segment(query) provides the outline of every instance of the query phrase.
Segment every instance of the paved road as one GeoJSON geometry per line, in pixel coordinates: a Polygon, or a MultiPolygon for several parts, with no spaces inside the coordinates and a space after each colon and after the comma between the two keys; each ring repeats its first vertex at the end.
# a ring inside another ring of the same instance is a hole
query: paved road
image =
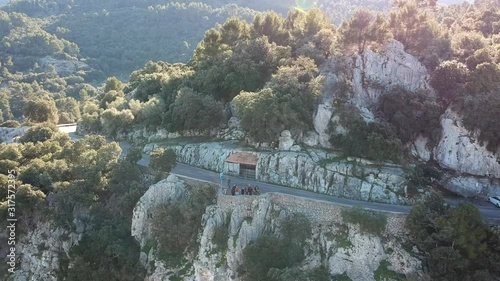
{"type": "MultiPolygon", "coordinates": [[[[249,184],[254,186],[258,185],[262,193],[271,192],[277,192],[311,199],[324,201],[346,206],[360,206],[366,209],[388,212],[399,213],[407,213],[411,210],[410,206],[395,205],[371,202],[361,201],[335,197],[327,195],[276,185],[238,177],[230,176],[231,184],[236,184],[239,186],[245,186],[249,184]]],[[[177,175],[210,182],[220,185],[219,173],[214,172],[195,167],[180,163],[179,162],[172,172],[177,175]]],[[[496,222],[500,223],[500,209],[486,202],[472,202],[465,199],[461,200],[453,199],[447,201],[452,205],[457,205],[461,203],[473,203],[479,210],[483,217],[496,222]]],[[[82,137],[75,134],[76,126],[70,127],[65,126],[64,131],[69,133],[70,137],[76,141],[82,137]]],[[[142,159],[137,163],[143,166],[148,166],[150,161],[149,155],[143,154],[142,159]]],[[[126,155],[131,145],[125,142],[121,142],[120,146],[122,149],[122,155],[126,155]]],[[[222,187],[227,188],[227,175],[222,187]]]]}

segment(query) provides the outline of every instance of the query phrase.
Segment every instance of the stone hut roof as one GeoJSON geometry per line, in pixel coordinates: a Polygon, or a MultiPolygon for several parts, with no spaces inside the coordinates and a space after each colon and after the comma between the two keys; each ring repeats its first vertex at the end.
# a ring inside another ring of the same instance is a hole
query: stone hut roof
{"type": "Polygon", "coordinates": [[[256,166],[257,164],[258,158],[256,154],[249,152],[233,152],[226,160],[226,162],[233,163],[256,166]]]}

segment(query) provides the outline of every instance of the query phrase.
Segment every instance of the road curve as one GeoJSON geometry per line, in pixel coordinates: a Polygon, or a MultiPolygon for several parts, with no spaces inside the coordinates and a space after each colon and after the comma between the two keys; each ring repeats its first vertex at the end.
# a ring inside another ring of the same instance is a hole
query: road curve
{"type": "MultiPolygon", "coordinates": [[[[315,200],[319,200],[345,206],[360,206],[366,209],[394,213],[409,213],[411,206],[396,205],[355,200],[335,197],[328,195],[282,186],[234,176],[228,176],[231,180],[231,184],[236,184],[239,186],[254,185],[258,185],[262,193],[271,192],[277,192],[315,200]]],[[[220,185],[219,173],[180,163],[177,163],[176,167],[173,169],[172,174],[184,177],[211,182],[220,185]]],[[[500,209],[492,205],[485,202],[471,202],[464,198],[461,200],[446,200],[450,205],[457,205],[461,203],[472,203],[478,208],[482,216],[492,222],[500,223],[500,209]]],[[[73,140],[77,140],[82,137],[75,134],[76,126],[65,126],[64,131],[68,133],[73,140]]],[[[149,155],[143,154],[142,158],[137,164],[148,167],[150,160],[149,155]]],[[[122,155],[126,155],[131,145],[126,142],[119,142],[122,149],[122,155]]],[[[222,184],[222,188],[227,188],[227,175],[222,184]]]]}

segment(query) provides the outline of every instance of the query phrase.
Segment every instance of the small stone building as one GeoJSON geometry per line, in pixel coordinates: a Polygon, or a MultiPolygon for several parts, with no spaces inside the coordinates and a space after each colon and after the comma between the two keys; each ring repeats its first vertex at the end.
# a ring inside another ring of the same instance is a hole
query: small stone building
{"type": "Polygon", "coordinates": [[[258,157],[255,153],[247,152],[234,152],[225,160],[225,171],[229,174],[243,176],[243,177],[255,179],[256,177],[256,172],[258,157]]]}

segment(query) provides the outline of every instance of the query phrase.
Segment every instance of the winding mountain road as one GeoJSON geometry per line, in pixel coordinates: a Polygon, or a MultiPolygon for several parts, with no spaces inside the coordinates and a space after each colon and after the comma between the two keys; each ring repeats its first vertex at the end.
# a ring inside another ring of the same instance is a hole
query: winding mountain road
{"type": "MultiPolygon", "coordinates": [[[[395,213],[409,213],[411,206],[396,205],[362,201],[335,197],[323,194],[266,183],[250,179],[246,179],[241,177],[229,176],[231,180],[231,185],[236,184],[241,187],[245,186],[249,184],[253,186],[258,185],[260,189],[261,193],[273,192],[277,192],[305,198],[323,201],[345,206],[360,206],[366,209],[395,213]]],[[[213,183],[220,185],[219,173],[180,163],[178,163],[171,173],[179,176],[213,183]]],[[[450,205],[457,205],[461,203],[472,203],[478,208],[482,216],[492,222],[500,223],[500,209],[486,202],[478,201],[472,201],[465,198],[460,200],[454,199],[446,199],[450,205]]],[[[83,137],[76,134],[76,125],[73,124],[68,126],[64,125],[59,126],[60,130],[69,134],[72,140],[77,140],[83,137]]],[[[149,155],[143,154],[142,158],[137,164],[148,167],[150,160],[149,155]]],[[[122,149],[122,154],[126,155],[131,145],[125,142],[119,142],[122,149]]],[[[222,184],[224,191],[227,187],[227,175],[222,184]]]]}

